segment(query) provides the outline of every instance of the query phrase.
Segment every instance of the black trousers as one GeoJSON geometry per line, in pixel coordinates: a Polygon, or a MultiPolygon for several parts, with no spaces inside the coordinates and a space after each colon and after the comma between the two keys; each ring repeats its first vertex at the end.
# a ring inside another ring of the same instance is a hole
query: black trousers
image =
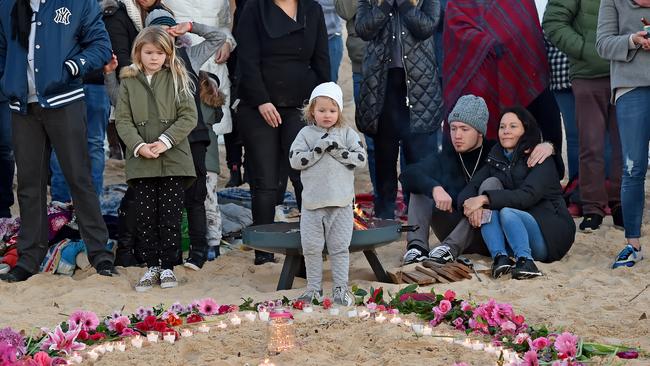
{"type": "Polygon", "coordinates": [[[243,144],[240,135],[237,118],[237,113],[231,113],[232,119],[232,130],[229,134],[224,134],[224,139],[226,155],[226,160],[228,167],[228,169],[232,169],[233,165],[240,167],[242,165],[243,149],[243,144]]]}
{"type": "Polygon", "coordinates": [[[136,217],[136,234],[137,238],[135,251],[143,258],[148,267],[160,266],[164,269],[172,269],[177,262],[181,239],[181,226],[184,191],[184,177],[156,177],[148,178],[133,179],[130,183],[133,189],[135,202],[134,213],[136,217]]]}
{"type": "Polygon", "coordinates": [[[80,234],[86,245],[91,264],[95,266],[101,262],[114,260],[112,252],[106,248],[108,232],[101,213],[99,201],[92,183],[87,141],[86,108],[82,100],[56,109],[43,109],[36,102],[28,105],[27,115],[12,112],[12,133],[17,172],[18,186],[17,193],[21,218],[21,225],[17,247],[19,256],[18,266],[31,273],[37,273],[48,248],[48,233],[49,227],[46,210],[50,155],[53,147],[58,157],[64,176],[69,185],[79,225],[80,234]]]}
{"type": "Polygon", "coordinates": [[[270,127],[259,113],[256,107],[246,106],[240,106],[238,113],[238,121],[247,156],[247,168],[250,167],[249,175],[252,191],[252,212],[254,225],[269,224],[274,222],[275,207],[278,202],[278,194],[283,173],[287,172],[294,188],[297,201],[300,208],[302,187],[299,171],[289,168],[289,149],[298,133],[305,125],[302,119],[302,113],[298,108],[282,107],[277,108],[283,123],[277,128],[270,127]]]}
{"type": "Polygon", "coordinates": [[[204,142],[196,142],[190,144],[191,151],[196,172],[197,177],[193,184],[185,190],[185,195],[184,206],[187,212],[188,224],[188,231],[190,242],[190,258],[197,264],[203,264],[207,259],[207,253],[208,247],[206,235],[207,235],[207,221],[205,207],[205,202],[207,195],[206,179],[207,173],[205,161],[207,147],[204,142]]]}

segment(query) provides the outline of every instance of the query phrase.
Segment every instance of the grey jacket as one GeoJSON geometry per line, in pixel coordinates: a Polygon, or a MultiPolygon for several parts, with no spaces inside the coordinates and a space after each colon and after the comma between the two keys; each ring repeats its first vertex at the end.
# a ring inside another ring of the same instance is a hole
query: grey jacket
{"type": "Polygon", "coordinates": [[[302,202],[302,207],[310,210],[327,207],[345,207],[354,202],[354,169],[365,165],[367,155],[358,134],[352,129],[348,127],[324,129],[314,125],[309,125],[301,129],[290,148],[289,158],[291,167],[297,170],[301,170],[301,181],[303,185],[302,202]]]}
{"type": "Polygon", "coordinates": [[[387,81],[388,69],[390,64],[394,42],[398,42],[402,52],[404,71],[406,75],[407,98],[405,102],[410,111],[410,129],[412,133],[429,133],[437,130],[443,117],[442,108],[442,94],[434,50],[434,35],[440,19],[440,5],[438,0],[419,0],[415,6],[408,0],[404,1],[396,11],[387,1],[367,0],[359,0],[355,28],[359,36],[368,42],[367,48],[362,68],[363,77],[360,88],[360,98],[356,121],[358,129],[362,132],[372,135],[378,133],[378,120],[383,108],[387,81]]]}
{"type": "Polygon", "coordinates": [[[366,42],[357,35],[355,27],[355,22],[358,5],[358,0],[335,0],[335,8],[338,15],[346,21],[346,27],[348,34],[346,42],[347,51],[352,64],[352,73],[362,73],[362,64],[366,46],[366,42]]]}
{"type": "Polygon", "coordinates": [[[597,32],[596,47],[598,54],[602,57],[611,61],[611,80],[612,96],[616,88],[627,87],[637,87],[650,86],[650,52],[642,50],[639,46],[630,47],[630,35],[642,30],[641,16],[650,19],[650,8],[639,7],[633,0],[601,0],[597,32]]]}

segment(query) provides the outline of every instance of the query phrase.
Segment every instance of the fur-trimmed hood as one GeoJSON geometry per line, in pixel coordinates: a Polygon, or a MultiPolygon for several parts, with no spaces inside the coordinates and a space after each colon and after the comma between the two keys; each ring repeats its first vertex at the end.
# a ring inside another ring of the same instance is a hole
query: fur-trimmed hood
{"type": "Polygon", "coordinates": [[[119,78],[122,79],[131,78],[135,78],[141,72],[135,64],[131,64],[131,65],[124,67],[120,70],[119,78]]]}

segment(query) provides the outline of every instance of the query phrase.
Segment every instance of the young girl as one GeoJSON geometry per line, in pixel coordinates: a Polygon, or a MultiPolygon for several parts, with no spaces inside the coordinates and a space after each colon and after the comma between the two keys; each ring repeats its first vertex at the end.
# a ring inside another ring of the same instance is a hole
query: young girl
{"type": "Polygon", "coordinates": [[[177,281],[172,269],[177,260],[180,247],[180,230],[184,191],[194,180],[195,172],[187,136],[197,124],[197,112],[193,96],[193,86],[181,61],[177,58],[173,40],[162,27],[147,27],[136,37],[132,54],[133,65],[123,68],[120,73],[121,80],[120,93],[115,112],[118,133],[126,145],[127,154],[126,169],[126,180],[134,190],[137,240],[136,251],[146,262],[148,269],[135,286],[136,291],[142,292],[150,289],[159,282],[162,288],[177,287],[177,281]]]}
{"type": "Polygon", "coordinates": [[[365,165],[366,153],[358,135],[352,128],[342,126],[342,91],[336,83],[329,82],[318,85],[313,91],[304,112],[304,116],[309,125],[302,128],[291,146],[289,157],[292,168],[301,171],[301,180],[303,184],[302,199],[302,211],[300,225],[302,247],[306,265],[308,286],[306,292],[298,298],[308,303],[322,295],[321,283],[322,277],[322,252],[326,242],[329,255],[334,285],[332,298],[334,302],[348,307],[354,303],[353,296],[348,290],[349,248],[353,227],[354,169],[365,165]]]}

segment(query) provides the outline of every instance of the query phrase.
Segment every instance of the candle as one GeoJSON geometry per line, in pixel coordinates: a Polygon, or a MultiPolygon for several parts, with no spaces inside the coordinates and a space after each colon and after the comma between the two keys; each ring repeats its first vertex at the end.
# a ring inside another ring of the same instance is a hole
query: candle
{"type": "Polygon", "coordinates": [[[440,338],[442,339],[442,340],[448,343],[452,343],[454,342],[454,338],[453,337],[445,336],[440,338]]]}
{"type": "Polygon", "coordinates": [[[131,343],[134,347],[139,348],[141,348],[143,343],[143,340],[141,336],[140,335],[136,335],[131,339],[131,343]]]}
{"type": "Polygon", "coordinates": [[[115,343],[115,349],[119,351],[120,352],[124,352],[126,348],[125,342],[123,341],[119,341],[115,343]]]}
{"type": "Polygon", "coordinates": [[[100,355],[93,350],[87,353],[87,354],[89,358],[93,361],[96,361],[98,358],[99,356],[100,355]]]}
{"type": "Polygon", "coordinates": [[[184,337],[190,337],[194,334],[193,333],[190,329],[185,329],[181,330],[181,336],[184,337]]]}
{"type": "Polygon", "coordinates": [[[220,321],[218,325],[217,323],[217,328],[221,329],[225,329],[227,328],[227,324],[226,324],[222,321],[220,321]]]}
{"type": "Polygon", "coordinates": [[[347,312],[347,316],[350,318],[354,318],[358,316],[358,313],[356,309],[357,308],[350,310],[347,312]]]}
{"type": "Polygon", "coordinates": [[[152,343],[157,343],[159,338],[159,333],[155,331],[148,331],[147,334],[147,340],[152,343]]]}
{"type": "Polygon", "coordinates": [[[383,323],[386,319],[386,317],[381,313],[375,318],[376,322],[381,323],[383,323]]]}
{"type": "Polygon", "coordinates": [[[395,324],[400,324],[402,322],[401,318],[397,316],[393,316],[390,320],[390,323],[395,324]]]}
{"type": "Polygon", "coordinates": [[[175,332],[164,332],[163,335],[163,340],[171,344],[173,344],[175,341],[176,336],[175,332]]]}
{"type": "Polygon", "coordinates": [[[69,362],[73,364],[79,364],[83,362],[83,357],[78,354],[80,353],[76,352],[73,352],[72,356],[69,358],[69,362]]]}
{"type": "Polygon", "coordinates": [[[306,313],[312,313],[313,311],[313,307],[308,305],[307,305],[303,307],[303,312],[306,313]]]}
{"type": "Polygon", "coordinates": [[[205,324],[201,324],[198,328],[198,331],[202,333],[209,333],[210,329],[210,327],[205,324]]]}
{"type": "Polygon", "coordinates": [[[259,312],[258,313],[259,317],[261,321],[267,322],[269,319],[269,315],[270,315],[268,311],[261,311],[259,312]]]}
{"type": "Polygon", "coordinates": [[[496,353],[496,348],[490,344],[489,344],[485,346],[484,351],[490,353],[496,353]]]}
{"type": "Polygon", "coordinates": [[[424,328],[422,330],[422,335],[427,336],[431,336],[432,334],[432,328],[429,326],[424,326],[424,328]]]}
{"type": "Polygon", "coordinates": [[[465,338],[465,340],[463,341],[462,345],[466,347],[471,348],[471,340],[469,338],[465,338]]]}
{"type": "Polygon", "coordinates": [[[241,324],[241,318],[239,318],[235,313],[230,319],[231,324],[237,326],[241,324]]]}
{"type": "Polygon", "coordinates": [[[412,324],[408,319],[404,321],[403,324],[407,327],[411,327],[412,325],[412,324]]]}
{"type": "Polygon", "coordinates": [[[265,359],[263,362],[258,365],[259,366],[275,366],[274,364],[269,361],[269,359],[265,359]]]}
{"type": "Polygon", "coordinates": [[[106,344],[105,348],[106,352],[113,352],[114,348],[114,344],[111,342],[110,342],[106,344]]]}
{"type": "Polygon", "coordinates": [[[106,351],[106,346],[104,345],[100,345],[96,347],[92,350],[99,354],[104,354],[106,351]]]}
{"type": "Polygon", "coordinates": [[[334,316],[338,316],[340,311],[338,307],[331,307],[329,310],[330,315],[334,316]]]}
{"type": "Polygon", "coordinates": [[[414,331],[416,335],[421,336],[423,332],[423,325],[421,324],[413,324],[412,326],[412,330],[414,331]]]}
{"type": "Polygon", "coordinates": [[[472,345],[472,349],[475,350],[483,350],[485,346],[484,345],[483,343],[477,340],[478,341],[474,341],[474,343],[472,345]]]}
{"type": "Polygon", "coordinates": [[[369,318],[370,317],[370,313],[366,310],[363,310],[358,313],[358,314],[360,318],[365,319],[369,318]]]}
{"type": "Polygon", "coordinates": [[[256,318],[256,316],[253,312],[249,311],[250,312],[246,312],[244,316],[249,322],[254,322],[256,318]]]}

